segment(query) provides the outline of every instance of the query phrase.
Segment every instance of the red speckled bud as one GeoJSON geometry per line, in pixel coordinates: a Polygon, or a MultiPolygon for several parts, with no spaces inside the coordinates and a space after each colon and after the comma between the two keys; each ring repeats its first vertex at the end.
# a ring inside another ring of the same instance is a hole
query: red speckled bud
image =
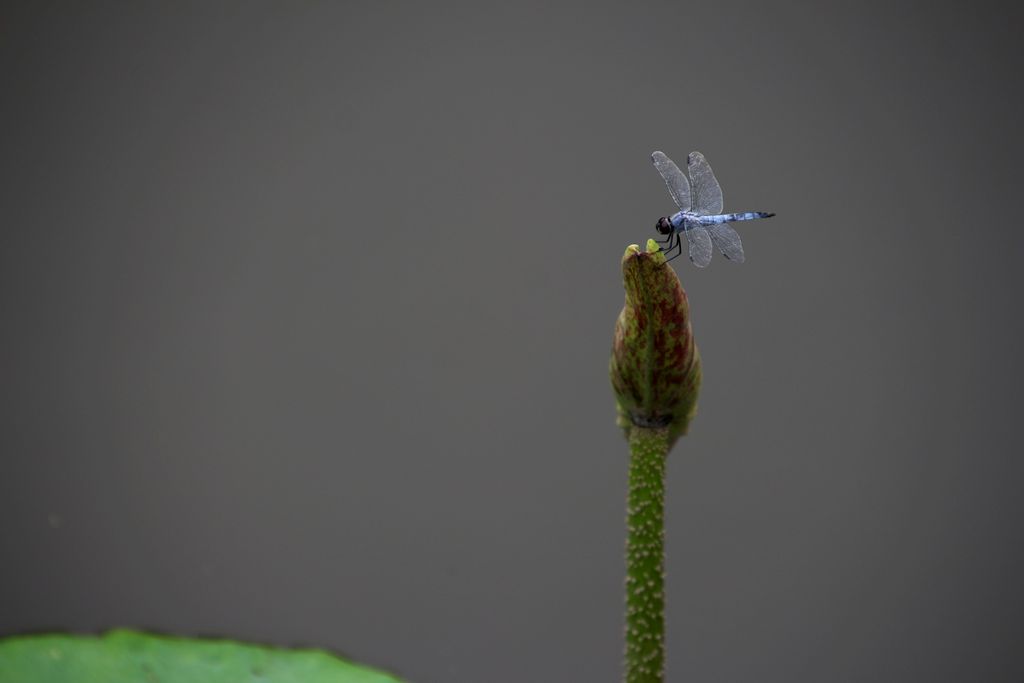
{"type": "Polygon", "coordinates": [[[621,261],[625,291],[625,304],[616,322],[610,368],[611,381],[616,397],[620,424],[628,435],[633,426],[669,428],[669,445],[685,432],[695,412],[701,379],[701,362],[691,329],[687,296],[677,276],[654,241],[650,240],[644,253],[636,244],[628,247],[621,261]]]}

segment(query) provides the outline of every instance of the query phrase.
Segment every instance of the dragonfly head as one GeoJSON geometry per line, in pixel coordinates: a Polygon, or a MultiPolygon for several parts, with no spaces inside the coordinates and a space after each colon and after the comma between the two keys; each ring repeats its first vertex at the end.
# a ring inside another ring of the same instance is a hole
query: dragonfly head
{"type": "Polygon", "coordinates": [[[661,217],[656,224],[656,229],[659,234],[664,235],[669,235],[672,231],[672,225],[667,217],[661,217]]]}

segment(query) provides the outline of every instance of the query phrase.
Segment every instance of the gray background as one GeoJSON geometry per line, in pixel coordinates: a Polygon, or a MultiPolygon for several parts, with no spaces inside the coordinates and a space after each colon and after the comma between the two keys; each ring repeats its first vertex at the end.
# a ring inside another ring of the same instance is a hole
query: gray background
{"type": "Polygon", "coordinates": [[[777,211],[776,219],[740,226],[749,259],[742,267],[717,259],[703,272],[678,260],[706,370],[699,417],[671,457],[668,487],[668,667],[672,681],[1012,681],[1024,677],[1020,447],[1020,223],[1020,22],[975,3],[955,14],[924,3],[750,3],[325,3],[5,5],[1,15],[0,422],[0,633],[123,626],[326,647],[423,682],[617,681],[620,672],[626,446],[617,430],[606,370],[614,320],[623,302],[618,259],[629,242],[643,243],[672,204],[647,155],[703,150],[724,186],[727,209],[777,211]]]}

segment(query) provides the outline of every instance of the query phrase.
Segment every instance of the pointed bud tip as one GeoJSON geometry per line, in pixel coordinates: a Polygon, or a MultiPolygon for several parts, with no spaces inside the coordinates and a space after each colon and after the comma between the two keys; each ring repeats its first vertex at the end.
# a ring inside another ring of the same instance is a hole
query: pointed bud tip
{"type": "Polygon", "coordinates": [[[644,251],[636,244],[630,244],[626,249],[622,258],[623,266],[630,259],[640,257],[652,257],[657,260],[660,256],[661,261],[665,261],[665,256],[660,244],[652,238],[647,240],[644,251]]]}

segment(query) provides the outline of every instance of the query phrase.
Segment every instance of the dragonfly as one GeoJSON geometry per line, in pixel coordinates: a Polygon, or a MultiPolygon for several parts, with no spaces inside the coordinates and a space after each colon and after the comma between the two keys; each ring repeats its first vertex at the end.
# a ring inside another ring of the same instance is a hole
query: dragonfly
{"type": "Polygon", "coordinates": [[[689,179],[662,151],[654,151],[651,156],[653,164],[665,182],[671,196],[679,211],[670,216],[660,218],[656,225],[657,233],[668,236],[661,250],[666,253],[678,247],[678,253],[667,260],[670,261],[682,254],[682,240],[680,233],[685,234],[689,248],[689,259],[698,267],[703,268],[711,262],[714,244],[726,259],[739,263],[745,260],[741,238],[728,223],[772,217],[776,214],[765,212],[723,213],[723,197],[721,188],[703,154],[694,150],[688,157],[687,168],[689,179]]]}

